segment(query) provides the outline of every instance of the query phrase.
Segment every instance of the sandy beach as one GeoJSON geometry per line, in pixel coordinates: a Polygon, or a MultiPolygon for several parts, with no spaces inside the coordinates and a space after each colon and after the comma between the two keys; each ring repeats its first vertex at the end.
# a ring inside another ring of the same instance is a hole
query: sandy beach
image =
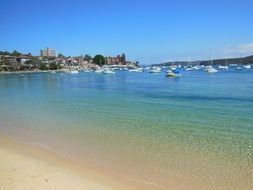
{"type": "Polygon", "coordinates": [[[20,144],[18,144],[7,138],[1,136],[0,141],[0,190],[39,190],[52,189],[95,190],[112,190],[117,189],[119,190],[132,189],[125,184],[121,184],[116,181],[111,181],[88,168],[86,169],[78,169],[78,166],[60,159],[53,155],[48,154],[46,151],[40,150],[36,150],[35,148],[20,144]]]}

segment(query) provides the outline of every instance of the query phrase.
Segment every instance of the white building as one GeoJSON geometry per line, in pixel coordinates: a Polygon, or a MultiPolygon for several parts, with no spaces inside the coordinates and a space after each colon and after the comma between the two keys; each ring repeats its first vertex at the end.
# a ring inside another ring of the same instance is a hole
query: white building
{"type": "Polygon", "coordinates": [[[48,49],[41,50],[40,53],[42,57],[56,57],[56,50],[54,49],[46,48],[48,49]]]}

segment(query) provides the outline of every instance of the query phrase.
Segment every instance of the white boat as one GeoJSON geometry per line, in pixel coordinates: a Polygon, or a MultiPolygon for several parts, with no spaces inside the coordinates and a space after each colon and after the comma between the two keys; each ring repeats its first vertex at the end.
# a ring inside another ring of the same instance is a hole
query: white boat
{"type": "Polygon", "coordinates": [[[194,70],[198,70],[201,69],[201,66],[197,65],[196,65],[192,67],[194,70]]]}
{"type": "Polygon", "coordinates": [[[115,74],[115,71],[114,71],[110,69],[106,69],[102,72],[105,74],[115,74]]]}
{"type": "Polygon", "coordinates": [[[218,72],[218,70],[211,66],[212,67],[209,67],[205,70],[209,73],[214,73],[218,72]]]}
{"type": "Polygon", "coordinates": [[[228,66],[219,65],[218,67],[220,70],[224,70],[228,69],[228,66]]]}
{"type": "Polygon", "coordinates": [[[57,71],[54,70],[50,71],[50,73],[55,74],[56,72],[57,71]]]}
{"type": "Polygon", "coordinates": [[[160,73],[161,72],[161,68],[157,67],[152,67],[149,71],[149,73],[160,73]]]}
{"type": "Polygon", "coordinates": [[[251,69],[251,65],[249,64],[247,65],[242,66],[247,69],[251,69]]]}
{"type": "Polygon", "coordinates": [[[213,59],[211,59],[211,65],[205,67],[205,71],[209,73],[215,73],[219,71],[213,67],[213,59]]]}
{"type": "Polygon", "coordinates": [[[188,67],[184,70],[189,71],[193,71],[196,70],[192,67],[188,67]]]}
{"type": "Polygon", "coordinates": [[[129,72],[143,72],[143,68],[137,68],[135,69],[129,69],[129,72]]]}
{"type": "Polygon", "coordinates": [[[99,74],[103,72],[105,70],[101,69],[98,69],[94,71],[95,73],[99,74]]]}
{"type": "Polygon", "coordinates": [[[166,74],[167,77],[177,77],[181,76],[181,73],[177,70],[173,70],[169,69],[166,74]]]}
{"type": "Polygon", "coordinates": [[[178,68],[176,67],[178,66],[172,65],[171,64],[170,69],[174,70],[178,68]]]}
{"type": "Polygon", "coordinates": [[[236,70],[240,70],[238,71],[242,70],[242,67],[238,66],[234,69],[236,70]]]}
{"type": "Polygon", "coordinates": [[[220,65],[217,67],[221,70],[227,70],[228,68],[228,59],[226,59],[226,65],[220,65]]]}
{"type": "Polygon", "coordinates": [[[73,74],[78,74],[80,72],[77,70],[71,70],[69,71],[68,72],[68,73],[73,74]]]}

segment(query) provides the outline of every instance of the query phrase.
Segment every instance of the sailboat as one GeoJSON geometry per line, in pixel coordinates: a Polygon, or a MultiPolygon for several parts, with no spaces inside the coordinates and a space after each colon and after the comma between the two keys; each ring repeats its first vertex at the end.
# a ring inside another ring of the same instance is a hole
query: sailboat
{"type": "Polygon", "coordinates": [[[206,67],[205,71],[209,73],[215,73],[219,71],[212,66],[213,64],[213,59],[211,59],[211,66],[206,67]]]}
{"type": "Polygon", "coordinates": [[[226,65],[219,65],[218,68],[222,70],[227,70],[228,68],[228,59],[226,59],[226,65]]]}
{"type": "Polygon", "coordinates": [[[188,59],[188,65],[185,70],[187,71],[191,71],[195,70],[191,65],[190,67],[189,56],[188,59]]]}

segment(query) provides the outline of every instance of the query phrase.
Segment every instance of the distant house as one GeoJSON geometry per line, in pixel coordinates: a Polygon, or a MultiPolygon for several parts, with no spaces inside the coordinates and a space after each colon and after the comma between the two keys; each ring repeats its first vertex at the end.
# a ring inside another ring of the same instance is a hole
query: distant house
{"type": "Polygon", "coordinates": [[[57,58],[57,62],[60,64],[66,64],[67,63],[67,59],[63,56],[58,56],[57,58]]]}
{"type": "Polygon", "coordinates": [[[84,66],[84,62],[83,57],[75,57],[74,59],[76,60],[78,65],[83,66],[84,66]]]}
{"type": "Polygon", "coordinates": [[[15,56],[5,55],[3,56],[2,57],[2,61],[6,64],[13,64],[17,63],[16,57],[15,56]]]}
{"type": "Polygon", "coordinates": [[[122,61],[122,57],[119,55],[115,57],[112,57],[108,56],[110,57],[105,57],[105,63],[108,65],[123,65],[124,63],[122,61]]]}
{"type": "Polygon", "coordinates": [[[16,57],[16,60],[18,63],[25,64],[26,61],[30,60],[29,56],[27,55],[20,55],[16,57]]]}

